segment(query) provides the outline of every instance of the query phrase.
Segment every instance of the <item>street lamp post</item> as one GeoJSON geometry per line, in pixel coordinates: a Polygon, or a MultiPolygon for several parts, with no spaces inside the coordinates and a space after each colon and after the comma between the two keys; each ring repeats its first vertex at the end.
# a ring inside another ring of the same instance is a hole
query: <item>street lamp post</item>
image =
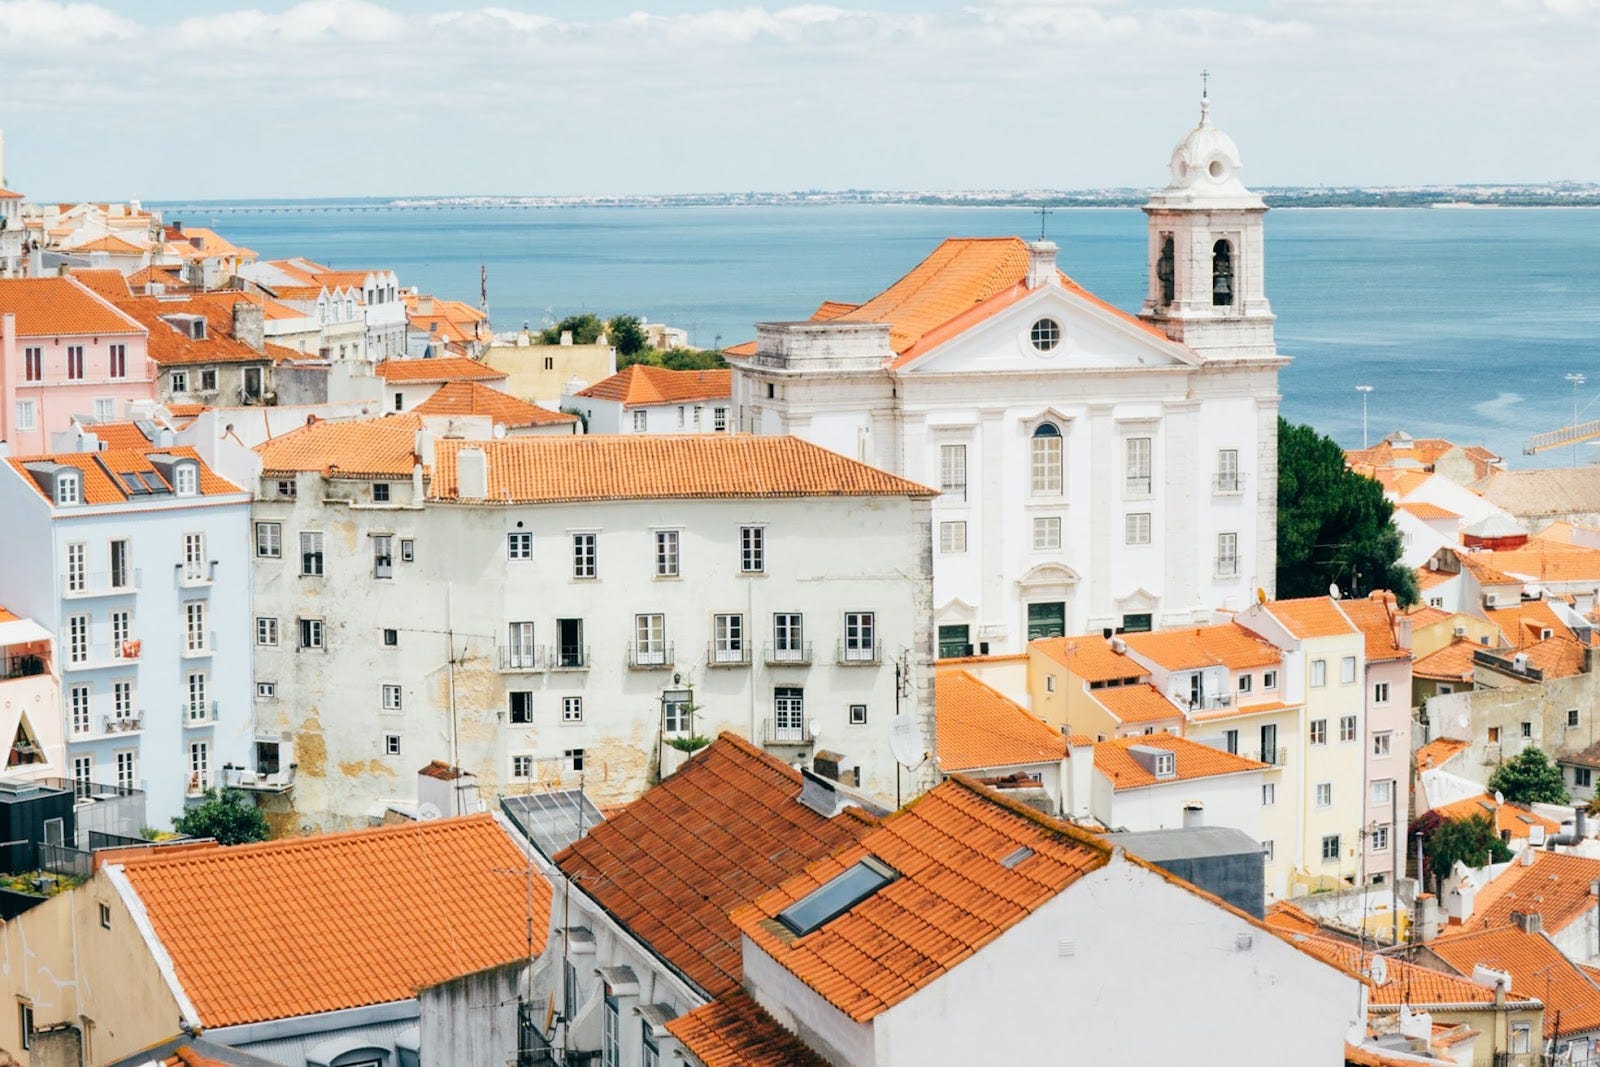
{"type": "MultiPolygon", "coordinates": [[[[1566,381],[1570,382],[1573,387],[1573,414],[1572,425],[1575,431],[1579,417],[1578,388],[1587,381],[1585,375],[1578,373],[1569,373],[1564,376],[1566,381]]],[[[1572,454],[1572,464],[1575,468],[1578,463],[1578,443],[1574,439],[1572,454]]]]}
{"type": "Polygon", "coordinates": [[[1374,388],[1370,385],[1356,385],[1356,390],[1361,393],[1362,401],[1363,449],[1367,448],[1369,444],[1368,439],[1368,397],[1374,388]]]}

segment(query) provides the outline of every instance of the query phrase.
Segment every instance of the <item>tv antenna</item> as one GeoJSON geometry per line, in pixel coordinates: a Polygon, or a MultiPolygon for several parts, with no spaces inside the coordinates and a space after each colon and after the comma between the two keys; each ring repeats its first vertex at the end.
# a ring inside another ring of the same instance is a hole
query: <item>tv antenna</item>
{"type": "Polygon", "coordinates": [[[1041,206],[1036,210],[1040,217],[1040,222],[1039,239],[1042,243],[1046,238],[1046,224],[1047,216],[1054,213],[1053,209],[1047,206],[1041,206]]]}

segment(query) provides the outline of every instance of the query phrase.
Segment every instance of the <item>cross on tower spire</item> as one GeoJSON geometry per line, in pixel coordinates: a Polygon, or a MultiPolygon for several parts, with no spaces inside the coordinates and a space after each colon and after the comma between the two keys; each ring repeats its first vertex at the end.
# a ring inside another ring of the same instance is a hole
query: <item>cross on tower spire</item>
{"type": "Polygon", "coordinates": [[[1202,69],[1201,125],[1205,125],[1208,121],[1209,103],[1208,94],[1209,72],[1207,69],[1202,69]]]}

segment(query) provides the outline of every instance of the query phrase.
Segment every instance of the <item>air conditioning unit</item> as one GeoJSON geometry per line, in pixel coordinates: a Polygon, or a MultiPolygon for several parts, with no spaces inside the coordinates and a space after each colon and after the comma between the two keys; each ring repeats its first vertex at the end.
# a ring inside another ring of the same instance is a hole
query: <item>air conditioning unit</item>
{"type": "Polygon", "coordinates": [[[1483,599],[1485,607],[1495,607],[1497,603],[1496,594],[1492,593],[1485,593],[1483,599]]]}
{"type": "Polygon", "coordinates": [[[1453,636],[1457,638],[1465,637],[1467,633],[1467,628],[1461,624],[1453,628],[1453,636]]]}
{"type": "Polygon", "coordinates": [[[1125,654],[1127,649],[1126,641],[1119,637],[1113,637],[1110,641],[1110,646],[1112,651],[1117,654],[1125,654]]]}

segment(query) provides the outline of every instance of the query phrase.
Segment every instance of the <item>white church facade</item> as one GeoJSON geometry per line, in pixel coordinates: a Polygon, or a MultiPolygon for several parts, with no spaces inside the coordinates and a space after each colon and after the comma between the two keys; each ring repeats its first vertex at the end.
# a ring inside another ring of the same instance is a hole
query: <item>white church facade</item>
{"type": "Polygon", "coordinates": [[[1276,352],[1264,282],[1263,201],[1240,184],[1238,149],[1209,119],[1203,103],[1201,121],[1173,151],[1170,184],[1148,201],[1148,295],[1138,317],[1122,312],[1079,287],[1057,269],[1054,244],[1013,239],[948,239],[900,281],[863,304],[824,303],[808,321],[757,324],[757,341],[730,351],[738,428],[760,434],[792,434],[942,491],[933,513],[934,605],[939,657],[1020,651],[1031,638],[1106,629],[1138,630],[1210,620],[1216,609],[1242,609],[1275,583],[1278,372],[1289,361],[1276,352]]]}

